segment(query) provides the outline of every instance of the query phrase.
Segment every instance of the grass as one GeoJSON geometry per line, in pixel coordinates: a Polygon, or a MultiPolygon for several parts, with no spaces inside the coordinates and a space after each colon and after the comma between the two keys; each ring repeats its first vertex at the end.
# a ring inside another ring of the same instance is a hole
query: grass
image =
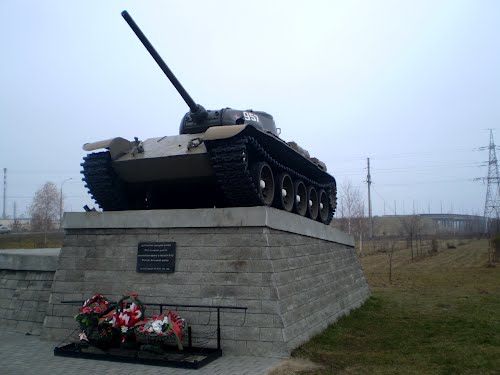
{"type": "Polygon", "coordinates": [[[0,249],[15,249],[58,248],[62,247],[63,237],[64,235],[62,231],[57,232],[48,232],[45,237],[45,233],[33,233],[29,232],[6,234],[0,234],[0,249]]]}
{"type": "Polygon", "coordinates": [[[396,251],[393,258],[393,283],[388,282],[388,255],[376,253],[362,258],[363,267],[372,291],[372,297],[360,308],[330,327],[323,333],[297,349],[292,355],[297,358],[306,358],[323,365],[323,369],[297,373],[311,375],[330,374],[500,374],[500,267],[488,267],[487,241],[461,241],[455,250],[442,246],[438,254],[411,261],[409,250],[396,251]]]}

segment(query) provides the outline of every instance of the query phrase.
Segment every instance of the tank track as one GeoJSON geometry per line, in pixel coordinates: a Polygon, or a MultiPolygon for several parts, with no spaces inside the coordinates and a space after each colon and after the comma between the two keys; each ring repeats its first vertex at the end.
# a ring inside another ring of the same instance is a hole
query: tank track
{"type": "Polygon", "coordinates": [[[228,206],[252,206],[259,205],[258,192],[248,169],[247,139],[241,139],[228,144],[224,144],[218,140],[214,146],[209,148],[209,152],[212,164],[217,180],[218,187],[223,191],[224,197],[227,202],[228,206]]]}
{"type": "Polygon", "coordinates": [[[109,151],[89,154],[84,157],[84,162],[80,165],[84,168],[81,172],[84,176],[82,179],[92,198],[105,211],[116,211],[128,209],[128,203],[125,184],[121,181],[112,167],[111,162],[111,157],[109,151]]]}
{"type": "Polygon", "coordinates": [[[313,186],[317,189],[323,189],[328,193],[330,206],[329,216],[325,223],[328,225],[332,220],[336,207],[336,186],[335,182],[327,183],[322,183],[313,180],[300,173],[296,170],[282,164],[274,157],[264,149],[257,139],[251,136],[240,136],[233,138],[221,140],[206,141],[205,143],[209,152],[213,168],[217,179],[218,185],[223,191],[226,199],[229,206],[249,206],[262,205],[258,193],[257,188],[248,168],[250,160],[266,161],[274,171],[282,171],[287,173],[294,179],[301,179],[305,183],[313,186]]]}

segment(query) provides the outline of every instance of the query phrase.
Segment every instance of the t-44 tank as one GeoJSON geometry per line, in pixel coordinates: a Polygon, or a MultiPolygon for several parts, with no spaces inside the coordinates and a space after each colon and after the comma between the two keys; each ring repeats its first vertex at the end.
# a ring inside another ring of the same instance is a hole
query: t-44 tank
{"type": "Polygon", "coordinates": [[[130,141],[119,137],[83,145],[84,151],[107,150],[88,154],[82,164],[85,183],[92,197],[104,211],[149,209],[255,206],[264,205],[271,206],[319,221],[327,225],[331,222],[336,206],[336,181],[328,172],[325,165],[293,142],[286,143],[279,136],[273,117],[266,112],[225,108],[218,110],[206,110],[192,99],[127,12],[121,14],[191,109],[182,117],[179,135],[130,141]]]}

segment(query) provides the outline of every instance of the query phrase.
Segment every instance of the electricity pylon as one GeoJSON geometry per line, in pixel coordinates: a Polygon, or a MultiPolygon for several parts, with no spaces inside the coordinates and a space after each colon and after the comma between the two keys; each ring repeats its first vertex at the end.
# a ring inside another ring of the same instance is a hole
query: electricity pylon
{"type": "Polygon", "coordinates": [[[496,147],[494,143],[492,128],[490,131],[490,141],[489,146],[479,148],[479,150],[489,150],[488,173],[487,177],[476,178],[475,180],[481,180],[487,183],[487,187],[484,212],[486,218],[500,218],[500,179],[498,170],[498,166],[496,154],[496,147]]]}

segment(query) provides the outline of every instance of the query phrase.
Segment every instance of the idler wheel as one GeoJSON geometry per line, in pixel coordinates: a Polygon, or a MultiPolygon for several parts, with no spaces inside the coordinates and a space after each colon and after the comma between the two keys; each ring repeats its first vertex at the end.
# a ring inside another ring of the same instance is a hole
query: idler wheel
{"type": "Polygon", "coordinates": [[[330,206],[329,202],[328,195],[325,190],[321,189],[318,193],[319,201],[319,219],[322,223],[327,224],[329,220],[330,216],[330,206]]]}
{"type": "Polygon", "coordinates": [[[252,171],[252,175],[257,188],[258,193],[261,204],[268,206],[272,205],[274,198],[275,187],[272,169],[270,167],[266,162],[258,162],[251,167],[252,171]]]}
{"type": "Polygon", "coordinates": [[[305,184],[300,180],[298,180],[294,182],[294,190],[295,194],[294,198],[294,206],[293,211],[298,214],[302,216],[305,216],[307,212],[307,204],[308,206],[307,197],[307,192],[305,184]]]}
{"type": "Polygon", "coordinates": [[[294,187],[292,179],[289,174],[285,173],[280,173],[276,178],[276,182],[275,203],[278,208],[288,212],[292,211],[294,204],[294,187]]]}
{"type": "Polygon", "coordinates": [[[315,220],[318,218],[319,210],[319,200],[317,191],[315,187],[310,185],[307,189],[308,202],[307,209],[307,216],[313,220],[315,220]]]}

